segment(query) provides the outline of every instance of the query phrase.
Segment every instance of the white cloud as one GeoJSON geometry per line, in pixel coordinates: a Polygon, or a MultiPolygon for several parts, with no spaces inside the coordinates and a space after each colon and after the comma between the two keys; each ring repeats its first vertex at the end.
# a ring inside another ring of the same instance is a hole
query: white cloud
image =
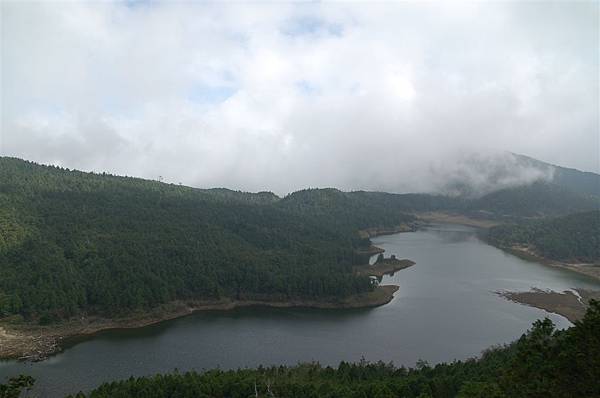
{"type": "MultiPolygon", "coordinates": [[[[435,190],[459,174],[483,186],[482,175],[474,176],[464,171],[463,153],[509,150],[574,167],[600,172],[598,3],[483,3],[419,4],[415,3],[355,4],[283,4],[141,3],[134,6],[116,2],[54,3],[2,2],[2,113],[0,153],[68,167],[156,178],[198,186],[221,186],[249,190],[269,189],[281,193],[308,186],[334,186],[346,189],[435,190]]],[[[500,183],[512,183],[520,179],[513,176],[500,183]]],[[[529,180],[531,171],[523,169],[522,177],[529,180]]]]}

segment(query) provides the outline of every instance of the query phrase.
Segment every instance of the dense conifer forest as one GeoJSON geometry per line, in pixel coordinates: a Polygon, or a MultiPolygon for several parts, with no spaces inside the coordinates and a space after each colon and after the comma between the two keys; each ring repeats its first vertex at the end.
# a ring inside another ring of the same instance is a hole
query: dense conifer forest
{"type": "Polygon", "coordinates": [[[369,246],[369,240],[360,237],[357,231],[364,228],[388,228],[416,221],[413,212],[440,210],[512,219],[543,214],[559,214],[598,207],[597,198],[580,195],[557,186],[543,183],[503,190],[474,199],[422,194],[393,194],[377,192],[342,192],[336,189],[305,189],[280,198],[271,192],[248,193],[222,189],[199,189],[136,178],[82,172],[5,157],[0,162],[0,318],[16,315],[45,324],[82,313],[110,316],[125,314],[135,309],[148,309],[174,300],[231,298],[239,300],[336,299],[372,290],[375,284],[370,278],[352,273],[353,265],[365,263],[367,258],[357,253],[369,246]],[[536,204],[541,198],[549,205],[540,209],[536,204]]]}
{"type": "Polygon", "coordinates": [[[518,224],[502,225],[491,228],[488,232],[488,240],[496,245],[504,247],[519,246],[525,246],[529,247],[538,254],[546,258],[559,261],[591,263],[600,263],[600,210],[573,214],[566,216],[543,220],[531,221],[518,224]]]}
{"type": "Polygon", "coordinates": [[[249,194],[222,189],[202,190],[132,178],[93,174],[45,166],[10,158],[1,158],[0,163],[0,274],[0,316],[17,314],[47,322],[67,317],[83,311],[114,315],[133,309],[152,307],[175,299],[260,298],[267,299],[343,297],[371,290],[374,285],[368,277],[352,274],[352,265],[366,260],[354,252],[369,245],[369,240],[359,238],[358,229],[370,226],[392,226],[413,220],[413,216],[333,190],[309,190],[295,193],[281,200],[271,193],[249,194]]]}
{"type": "MultiPolygon", "coordinates": [[[[391,398],[399,397],[412,398],[511,398],[516,397],[539,398],[594,398],[600,395],[600,303],[592,301],[584,318],[569,329],[557,331],[549,319],[535,321],[531,330],[511,345],[488,349],[480,358],[431,366],[423,362],[409,369],[379,362],[340,363],[338,367],[325,367],[316,363],[294,366],[264,367],[226,371],[212,370],[203,373],[189,372],[143,377],[105,383],[88,394],[78,393],[75,398],[157,398],[180,397],[244,398],[253,397],[306,398],[348,397],[391,398]]],[[[32,385],[24,375],[0,387],[0,397],[10,397],[9,392],[32,385]]]]}

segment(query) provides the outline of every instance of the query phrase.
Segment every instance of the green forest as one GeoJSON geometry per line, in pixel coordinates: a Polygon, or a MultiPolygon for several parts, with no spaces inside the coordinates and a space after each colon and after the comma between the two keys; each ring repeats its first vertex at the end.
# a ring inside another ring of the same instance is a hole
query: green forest
{"type": "MultiPolygon", "coordinates": [[[[260,367],[256,369],[224,370],[211,370],[203,373],[187,372],[136,378],[106,383],[87,394],[80,393],[69,398],[154,398],[184,397],[238,398],[261,397],[300,398],[366,397],[375,398],[512,398],[517,397],[540,398],[594,398],[600,395],[600,303],[592,301],[584,318],[569,329],[557,330],[549,319],[536,321],[530,330],[514,343],[506,346],[490,348],[479,358],[430,366],[422,361],[414,368],[406,368],[380,362],[341,363],[336,367],[321,366],[317,363],[302,364],[292,367],[260,367]]],[[[31,386],[32,380],[22,376],[0,387],[0,398],[17,397],[8,393],[31,386]]]]}
{"type": "Polygon", "coordinates": [[[573,214],[566,216],[549,219],[525,222],[518,224],[502,225],[491,228],[487,234],[487,240],[496,245],[509,248],[514,245],[531,247],[538,254],[546,258],[559,261],[591,263],[600,263],[600,210],[593,211],[573,214]]]}
{"type": "Polygon", "coordinates": [[[398,210],[335,190],[309,190],[298,192],[281,199],[270,193],[251,194],[221,189],[203,190],[133,178],[87,173],[45,166],[10,158],[1,158],[0,166],[0,317],[16,314],[43,322],[52,322],[84,311],[110,315],[120,314],[132,309],[153,307],[176,299],[214,299],[225,297],[237,299],[336,298],[373,290],[373,283],[369,277],[352,274],[352,265],[367,261],[355,252],[371,243],[357,234],[358,229],[375,226],[394,226],[415,219],[398,210]]]}
{"type": "Polygon", "coordinates": [[[549,205],[543,208],[544,214],[563,214],[570,211],[597,209],[598,199],[565,191],[562,187],[545,184],[503,190],[475,199],[423,194],[394,194],[378,192],[343,192],[336,189],[305,189],[281,198],[270,192],[249,193],[223,189],[200,189],[136,178],[84,172],[52,166],[45,166],[15,158],[0,157],[0,317],[22,317],[29,322],[50,323],[82,313],[110,316],[126,314],[132,310],[153,308],[173,300],[252,299],[266,300],[311,299],[336,300],[372,290],[375,283],[368,276],[353,274],[353,266],[368,261],[360,252],[371,244],[357,233],[361,228],[387,228],[415,222],[414,212],[440,210],[512,219],[540,214],[535,205],[541,196],[549,205]]]}

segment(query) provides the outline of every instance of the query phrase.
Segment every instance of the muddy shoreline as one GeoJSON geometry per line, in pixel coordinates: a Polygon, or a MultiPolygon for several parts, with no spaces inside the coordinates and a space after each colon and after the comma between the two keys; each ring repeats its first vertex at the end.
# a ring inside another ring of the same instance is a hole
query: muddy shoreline
{"type": "Polygon", "coordinates": [[[507,291],[499,292],[495,292],[500,296],[517,303],[530,306],[563,316],[573,323],[583,318],[587,309],[590,300],[600,300],[600,291],[593,291],[582,289],[574,289],[574,291],[567,290],[562,292],[558,292],[549,290],[543,290],[534,288],[530,291],[524,292],[511,292],[507,291]]]}
{"type": "MultiPolygon", "coordinates": [[[[364,229],[358,231],[359,236],[364,239],[368,239],[379,236],[388,235],[392,235],[398,233],[408,232],[412,232],[416,231],[418,227],[418,223],[412,223],[408,224],[402,224],[394,227],[386,228],[382,228],[376,227],[364,229]]],[[[375,255],[380,254],[385,252],[385,250],[372,244],[366,249],[362,250],[357,250],[356,254],[360,256],[368,256],[369,258],[375,255]]]]}
{"type": "Polygon", "coordinates": [[[111,319],[94,316],[74,319],[53,326],[41,326],[18,324],[0,323],[0,360],[18,359],[22,360],[37,361],[43,360],[61,351],[63,345],[68,343],[70,339],[79,338],[83,336],[90,336],[101,331],[113,329],[121,329],[138,328],[185,316],[200,311],[223,311],[246,307],[307,308],[328,309],[347,309],[376,307],[389,303],[393,298],[398,286],[392,285],[378,286],[373,292],[358,295],[339,300],[320,301],[302,300],[277,301],[259,300],[239,300],[225,299],[217,301],[177,301],[169,303],[147,312],[142,312],[123,318],[111,319]]]}
{"type": "Polygon", "coordinates": [[[536,262],[541,264],[564,269],[579,273],[590,277],[600,281],[600,264],[586,264],[580,263],[580,264],[560,262],[543,257],[539,255],[534,251],[528,247],[518,246],[505,247],[501,246],[495,246],[514,255],[523,259],[536,262]]]}
{"type": "MultiPolygon", "coordinates": [[[[98,316],[84,316],[69,320],[56,325],[43,326],[27,324],[20,322],[12,324],[9,320],[0,321],[0,360],[15,359],[33,361],[40,361],[60,352],[69,341],[92,335],[105,330],[138,328],[189,315],[199,311],[224,311],[247,307],[304,308],[327,309],[351,309],[376,307],[389,303],[398,289],[395,285],[377,286],[373,292],[352,296],[344,299],[306,300],[281,300],[265,298],[242,300],[226,298],[214,301],[174,301],[148,311],[139,312],[120,318],[106,318],[98,316]]],[[[392,228],[369,228],[358,232],[361,237],[366,238],[416,230],[416,224],[403,224],[392,228]]],[[[374,275],[379,277],[398,271],[414,264],[409,260],[402,260],[401,264],[374,270],[374,275]]],[[[369,256],[383,253],[384,249],[372,245],[367,249],[356,253],[369,256]]]]}

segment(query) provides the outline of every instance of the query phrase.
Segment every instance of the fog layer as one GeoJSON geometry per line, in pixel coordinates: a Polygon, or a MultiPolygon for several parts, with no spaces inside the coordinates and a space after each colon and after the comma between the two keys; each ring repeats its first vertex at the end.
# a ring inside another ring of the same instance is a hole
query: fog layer
{"type": "Polygon", "coordinates": [[[394,191],[484,191],[549,177],[548,172],[520,164],[507,151],[522,153],[550,162],[600,172],[598,2],[554,2],[347,4],[182,4],[143,2],[32,3],[2,2],[2,112],[0,153],[84,170],[105,171],[203,187],[222,186],[250,191],[271,190],[281,195],[300,188],[331,186],[340,188],[394,191]]]}

